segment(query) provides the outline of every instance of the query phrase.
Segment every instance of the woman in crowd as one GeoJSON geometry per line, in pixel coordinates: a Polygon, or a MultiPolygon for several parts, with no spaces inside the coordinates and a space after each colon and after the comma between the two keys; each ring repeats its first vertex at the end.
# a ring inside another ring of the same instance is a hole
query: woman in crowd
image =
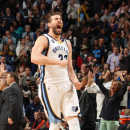
{"type": "Polygon", "coordinates": [[[18,75],[19,79],[19,82],[21,78],[25,76],[25,67],[24,66],[20,66],[18,67],[17,67],[16,71],[18,75]]]}
{"type": "Polygon", "coordinates": [[[124,30],[127,36],[129,33],[130,29],[130,25],[129,21],[126,21],[124,26],[124,30]]]}
{"type": "Polygon", "coordinates": [[[68,29],[67,38],[69,41],[74,43],[73,47],[74,46],[76,46],[77,39],[74,34],[74,32],[71,28],[69,31],[68,29]]]}
{"type": "Polygon", "coordinates": [[[116,24],[116,17],[114,16],[112,16],[110,20],[109,28],[110,26],[112,30],[112,32],[116,32],[118,29],[118,24],[116,24]]]}
{"type": "Polygon", "coordinates": [[[22,90],[24,96],[30,97],[29,98],[30,103],[33,103],[33,99],[36,94],[38,94],[36,83],[34,81],[31,81],[30,85],[29,83],[29,90],[27,91],[22,90]]]}
{"type": "MultiPolygon", "coordinates": [[[[122,73],[121,71],[116,72],[116,73],[121,80],[121,82],[116,80],[113,80],[112,83],[110,90],[106,89],[103,84],[104,80],[109,76],[110,72],[108,70],[106,73],[97,84],[104,95],[105,97],[100,115],[101,119],[100,130],[117,130],[117,129],[119,125],[119,114],[120,104],[123,99],[124,94],[126,93],[127,87],[127,83],[126,83],[122,73]]],[[[94,82],[94,79],[91,72],[89,72],[89,74],[88,79],[91,80],[91,84],[95,83],[94,82]]]]}

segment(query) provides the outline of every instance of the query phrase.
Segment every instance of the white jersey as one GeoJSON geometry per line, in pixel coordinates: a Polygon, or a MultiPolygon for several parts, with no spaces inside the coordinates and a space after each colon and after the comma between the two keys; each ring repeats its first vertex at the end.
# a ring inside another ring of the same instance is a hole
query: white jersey
{"type": "MultiPolygon", "coordinates": [[[[45,83],[55,83],[66,82],[70,81],[69,78],[68,74],[68,70],[67,67],[65,68],[58,65],[42,65],[40,66],[41,76],[41,81],[43,81],[45,83]]],[[[60,61],[61,60],[67,60],[68,58],[68,54],[69,52],[67,42],[62,36],[61,39],[62,42],[60,43],[53,38],[48,34],[44,34],[44,35],[48,40],[48,47],[41,53],[44,55],[48,57],[48,58],[55,59],[60,61]]]]}

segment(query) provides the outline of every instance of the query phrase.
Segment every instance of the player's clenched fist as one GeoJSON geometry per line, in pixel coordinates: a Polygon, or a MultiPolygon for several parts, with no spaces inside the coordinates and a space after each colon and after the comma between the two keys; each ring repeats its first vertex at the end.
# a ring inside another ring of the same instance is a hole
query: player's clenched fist
{"type": "Polygon", "coordinates": [[[80,90],[81,88],[81,83],[78,81],[77,81],[74,83],[77,90],[80,90]]]}
{"type": "Polygon", "coordinates": [[[66,67],[68,62],[67,60],[61,60],[60,62],[59,60],[59,65],[62,67],[66,67]]]}

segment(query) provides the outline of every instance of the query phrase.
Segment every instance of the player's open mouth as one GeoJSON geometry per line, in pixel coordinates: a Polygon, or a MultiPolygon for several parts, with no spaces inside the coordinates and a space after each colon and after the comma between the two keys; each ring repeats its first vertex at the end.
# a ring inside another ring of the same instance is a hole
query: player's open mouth
{"type": "Polygon", "coordinates": [[[58,25],[57,28],[58,31],[61,31],[61,25],[58,25]]]}

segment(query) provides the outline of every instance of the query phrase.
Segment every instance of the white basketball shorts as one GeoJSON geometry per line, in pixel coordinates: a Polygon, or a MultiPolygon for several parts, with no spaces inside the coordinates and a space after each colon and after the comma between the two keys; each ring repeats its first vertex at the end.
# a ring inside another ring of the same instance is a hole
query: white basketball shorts
{"type": "Polygon", "coordinates": [[[49,123],[53,123],[56,124],[60,122],[61,118],[71,116],[77,116],[80,111],[78,97],[77,98],[77,93],[75,88],[76,87],[72,85],[72,83],[68,82],[70,83],[64,82],[64,83],[48,84],[50,83],[45,84],[42,82],[41,82],[39,90],[39,96],[43,105],[44,105],[44,109],[46,114],[49,119],[49,123]]]}

